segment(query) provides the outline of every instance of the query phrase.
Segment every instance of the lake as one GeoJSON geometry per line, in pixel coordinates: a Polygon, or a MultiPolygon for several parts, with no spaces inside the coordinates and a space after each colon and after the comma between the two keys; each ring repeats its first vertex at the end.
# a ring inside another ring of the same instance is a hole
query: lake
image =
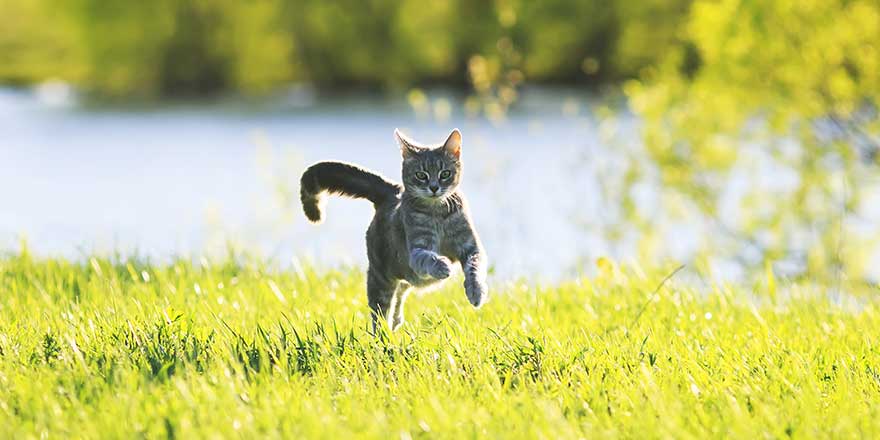
{"type": "MultiPolygon", "coordinates": [[[[592,96],[573,89],[529,89],[503,122],[464,114],[461,95],[441,91],[428,93],[426,104],[416,110],[405,97],[391,98],[361,94],[320,98],[308,90],[295,90],[269,102],[219,101],[119,108],[79,105],[69,91],[0,89],[0,200],[4,201],[0,224],[0,245],[7,250],[17,250],[23,237],[33,253],[78,258],[92,253],[138,255],[157,260],[173,257],[223,254],[229,243],[284,265],[296,257],[331,266],[365,263],[364,232],[373,210],[367,202],[334,198],[329,202],[326,222],[318,227],[307,223],[298,206],[298,177],[308,164],[321,160],[351,161],[398,179],[400,159],[392,134],[397,126],[419,141],[441,142],[454,126],[463,130],[465,167],[463,189],[470,200],[475,220],[498,277],[556,278],[578,272],[601,256],[628,257],[627,236],[610,240],[600,226],[615,209],[614,202],[601,199],[601,180],[616,173],[614,150],[600,141],[601,124],[591,115],[592,96]]],[[[686,254],[695,241],[685,238],[672,243],[672,253],[686,254]]],[[[642,196],[650,204],[650,190],[642,196]]]]}

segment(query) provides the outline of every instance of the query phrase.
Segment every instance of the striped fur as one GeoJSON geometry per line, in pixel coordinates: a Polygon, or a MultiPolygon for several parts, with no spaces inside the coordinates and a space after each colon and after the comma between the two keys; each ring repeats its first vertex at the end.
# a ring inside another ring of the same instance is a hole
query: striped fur
{"type": "Polygon", "coordinates": [[[370,200],[375,206],[390,203],[397,199],[402,190],[400,186],[387,180],[382,176],[352,164],[337,162],[319,162],[308,168],[301,177],[300,195],[305,215],[312,222],[319,223],[323,220],[322,197],[324,193],[335,194],[355,198],[362,198],[370,200]]]}
{"type": "Polygon", "coordinates": [[[334,162],[323,162],[312,166],[303,174],[301,194],[304,212],[309,219],[316,222],[322,220],[321,197],[324,192],[372,200],[376,211],[367,232],[367,250],[369,265],[367,276],[367,293],[375,327],[379,320],[385,320],[394,330],[404,322],[403,305],[411,289],[435,286],[450,276],[455,263],[459,263],[463,271],[465,293],[470,303],[479,308],[488,298],[486,255],[470,217],[466,201],[459,189],[462,170],[460,133],[455,129],[445,143],[436,147],[420,145],[396,131],[395,135],[402,150],[402,186],[353,165],[334,162]]]}

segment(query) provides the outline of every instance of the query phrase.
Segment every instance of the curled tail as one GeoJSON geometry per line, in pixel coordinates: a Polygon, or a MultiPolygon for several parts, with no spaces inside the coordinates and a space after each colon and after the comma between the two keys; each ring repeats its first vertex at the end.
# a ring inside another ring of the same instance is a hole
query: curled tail
{"type": "Polygon", "coordinates": [[[396,199],[401,191],[400,186],[377,174],[351,164],[336,162],[319,162],[308,168],[302,175],[300,192],[304,213],[310,221],[317,223],[322,220],[322,197],[324,193],[336,194],[356,198],[364,198],[369,200],[376,206],[396,199]]]}

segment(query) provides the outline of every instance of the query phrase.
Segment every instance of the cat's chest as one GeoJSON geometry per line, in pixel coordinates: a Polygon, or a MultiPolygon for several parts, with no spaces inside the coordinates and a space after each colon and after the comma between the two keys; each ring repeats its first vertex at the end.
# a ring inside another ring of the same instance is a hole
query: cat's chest
{"type": "Polygon", "coordinates": [[[446,256],[454,261],[457,260],[456,248],[457,238],[454,233],[455,228],[453,223],[446,219],[438,219],[434,225],[435,240],[437,244],[437,249],[440,254],[446,256]]]}
{"type": "Polygon", "coordinates": [[[450,234],[448,232],[451,228],[451,222],[447,218],[435,217],[429,217],[425,219],[425,220],[429,229],[432,233],[434,237],[437,241],[442,241],[448,238],[450,234]]]}
{"type": "Polygon", "coordinates": [[[421,241],[418,237],[425,238],[424,244],[430,243],[430,249],[456,261],[457,254],[456,252],[458,239],[456,235],[462,228],[460,227],[461,215],[457,212],[450,212],[446,209],[439,209],[435,212],[416,210],[408,212],[406,218],[409,240],[417,243],[421,241]]]}

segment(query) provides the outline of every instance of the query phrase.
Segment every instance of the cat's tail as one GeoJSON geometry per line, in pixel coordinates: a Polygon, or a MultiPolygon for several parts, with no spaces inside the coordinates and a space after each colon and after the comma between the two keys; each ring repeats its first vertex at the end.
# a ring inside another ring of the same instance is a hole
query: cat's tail
{"type": "Polygon", "coordinates": [[[335,194],[355,198],[362,198],[367,199],[377,206],[397,199],[402,189],[399,185],[392,182],[377,174],[354,165],[340,162],[319,162],[308,168],[302,175],[300,192],[304,213],[311,222],[318,223],[322,221],[322,201],[324,193],[335,194]]]}

